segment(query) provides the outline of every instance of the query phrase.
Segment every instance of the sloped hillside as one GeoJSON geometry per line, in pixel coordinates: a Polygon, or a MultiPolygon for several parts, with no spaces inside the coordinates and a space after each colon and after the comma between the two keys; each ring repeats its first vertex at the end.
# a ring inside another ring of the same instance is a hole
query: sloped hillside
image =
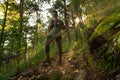
{"type": "Polygon", "coordinates": [[[27,70],[27,71],[17,74],[15,77],[11,78],[11,80],[86,80],[87,76],[86,78],[87,73],[85,68],[86,68],[87,65],[84,59],[84,55],[80,53],[79,54],[77,50],[70,50],[72,51],[64,52],[63,55],[63,63],[62,65],[58,65],[57,62],[58,57],[57,55],[53,58],[52,59],[52,63],[50,64],[45,63],[41,63],[38,65],[27,70]],[[73,56],[71,55],[76,54],[76,56],[73,56]]]}

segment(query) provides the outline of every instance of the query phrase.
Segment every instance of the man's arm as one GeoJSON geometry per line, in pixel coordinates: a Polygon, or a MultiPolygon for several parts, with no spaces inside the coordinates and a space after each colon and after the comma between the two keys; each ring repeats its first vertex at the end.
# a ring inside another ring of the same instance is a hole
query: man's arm
{"type": "Polygon", "coordinates": [[[48,31],[50,31],[52,27],[52,21],[51,21],[48,26],[48,31]]]}
{"type": "Polygon", "coordinates": [[[62,29],[66,29],[66,26],[65,26],[63,21],[60,21],[60,25],[62,29]]]}

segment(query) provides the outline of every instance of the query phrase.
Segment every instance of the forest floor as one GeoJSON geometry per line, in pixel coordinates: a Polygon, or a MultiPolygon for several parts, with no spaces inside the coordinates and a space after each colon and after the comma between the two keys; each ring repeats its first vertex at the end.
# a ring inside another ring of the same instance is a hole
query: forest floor
{"type": "Polygon", "coordinates": [[[58,65],[57,63],[58,59],[58,54],[55,55],[52,59],[52,63],[50,64],[41,63],[38,65],[34,67],[29,68],[28,70],[16,75],[15,77],[11,78],[11,80],[86,80],[86,77],[87,73],[85,69],[86,63],[84,60],[84,56],[82,54],[78,54],[80,55],[72,58],[71,59],[71,54],[73,50],[65,52],[64,52],[62,56],[63,61],[62,65],[58,65]]]}
{"type": "Polygon", "coordinates": [[[36,66],[32,67],[25,71],[17,74],[16,76],[10,79],[11,80],[117,80],[115,79],[104,79],[102,78],[105,72],[104,71],[104,70],[97,69],[95,68],[91,70],[87,70],[90,69],[87,62],[84,54],[80,53],[78,53],[74,56],[72,56],[72,54],[78,52],[78,50],[69,50],[71,51],[67,51],[63,53],[62,58],[63,62],[62,65],[59,65],[57,64],[58,60],[58,54],[57,54],[53,57],[51,59],[51,64],[41,63],[36,66]]]}

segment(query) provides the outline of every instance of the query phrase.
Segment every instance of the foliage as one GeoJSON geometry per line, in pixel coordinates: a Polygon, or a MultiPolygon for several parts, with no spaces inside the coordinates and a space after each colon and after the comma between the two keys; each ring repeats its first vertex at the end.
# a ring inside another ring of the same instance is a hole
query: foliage
{"type": "MultiPolygon", "coordinates": [[[[120,30],[119,32],[120,24],[120,13],[119,4],[120,0],[116,0],[116,1],[112,0],[106,1],[108,0],[94,0],[96,1],[90,0],[67,0],[67,14],[68,26],[70,27],[69,31],[70,33],[71,43],[69,43],[66,39],[66,32],[63,32],[63,40],[62,42],[63,52],[74,49],[77,51],[75,52],[71,52],[71,58],[77,57],[81,55],[77,55],[80,53],[84,54],[86,58],[86,62],[88,62],[89,66],[95,66],[91,63],[93,62],[92,57],[94,54],[88,54],[90,53],[89,49],[92,45],[88,45],[88,40],[92,41],[97,38],[97,39],[101,38],[101,35],[106,40],[105,44],[101,43],[100,40],[97,41],[102,45],[98,48],[93,49],[93,53],[96,49],[96,54],[101,56],[96,60],[97,67],[104,69],[110,72],[118,68],[120,63],[118,62],[120,53],[120,30]],[[89,32],[88,27],[93,29],[92,37],[88,37],[87,33],[89,32]],[[95,27],[93,26],[102,19],[103,18],[105,19],[101,22],[95,27]],[[77,18],[81,20],[78,23],[74,21],[77,18]],[[86,18],[84,21],[83,18],[85,14],[86,18]]],[[[63,0],[55,0],[55,2],[52,0],[22,0],[24,1],[23,8],[23,14],[22,12],[23,17],[21,19],[20,12],[21,12],[20,7],[20,3],[15,0],[8,0],[8,10],[7,14],[4,34],[3,39],[3,46],[4,47],[0,46],[0,50],[2,50],[0,56],[0,80],[6,80],[16,74],[26,70],[31,66],[35,66],[41,62],[45,57],[45,53],[44,46],[45,40],[47,33],[46,29],[43,22],[41,18],[42,18],[43,15],[41,14],[42,4],[46,2],[50,3],[51,2],[53,3],[52,8],[48,11],[52,11],[53,9],[57,9],[60,14],[60,18],[64,20],[64,17],[63,19],[65,5],[63,4],[63,0]],[[32,18],[33,22],[29,22],[32,18]],[[20,26],[20,25],[22,21],[22,26],[20,26]]],[[[0,32],[0,37],[1,35],[3,24],[5,19],[4,16],[6,5],[6,4],[3,0],[3,2],[0,1],[0,32]]],[[[50,46],[52,47],[50,52],[51,57],[54,57],[58,51],[55,41],[50,46]]],[[[93,42],[92,46],[97,44],[95,44],[93,42]]],[[[52,76],[56,77],[56,74],[52,76]]]]}
{"type": "MultiPolygon", "coordinates": [[[[96,63],[98,67],[104,69],[109,72],[111,73],[117,69],[119,68],[119,60],[118,56],[120,55],[119,53],[120,53],[119,41],[120,37],[119,38],[120,34],[119,30],[116,29],[119,29],[119,14],[120,10],[118,8],[116,11],[112,13],[99,24],[93,33],[93,34],[90,39],[90,41],[92,41],[98,38],[99,38],[100,35],[103,39],[104,38],[103,41],[106,40],[108,40],[104,43],[100,42],[100,40],[98,40],[98,44],[99,43],[102,45],[96,48],[98,50],[95,50],[99,53],[93,53],[100,56],[99,57],[98,59],[97,57],[96,63]]],[[[96,45],[95,43],[94,45],[96,45]]]]}
{"type": "Polygon", "coordinates": [[[91,40],[98,36],[102,35],[103,33],[108,31],[110,28],[114,27],[115,24],[120,21],[120,13],[119,15],[120,9],[117,9],[113,14],[109,16],[102,22],[101,22],[95,30],[93,34],[90,39],[91,40]]]}

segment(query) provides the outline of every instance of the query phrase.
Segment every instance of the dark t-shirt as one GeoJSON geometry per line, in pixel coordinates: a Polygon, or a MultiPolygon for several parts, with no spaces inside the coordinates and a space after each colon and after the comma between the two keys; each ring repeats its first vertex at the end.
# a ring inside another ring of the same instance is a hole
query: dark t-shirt
{"type": "Polygon", "coordinates": [[[56,37],[61,35],[61,29],[65,28],[64,27],[64,25],[63,21],[62,21],[58,19],[56,20],[51,20],[49,28],[49,34],[48,35],[52,37],[56,37]]]}

